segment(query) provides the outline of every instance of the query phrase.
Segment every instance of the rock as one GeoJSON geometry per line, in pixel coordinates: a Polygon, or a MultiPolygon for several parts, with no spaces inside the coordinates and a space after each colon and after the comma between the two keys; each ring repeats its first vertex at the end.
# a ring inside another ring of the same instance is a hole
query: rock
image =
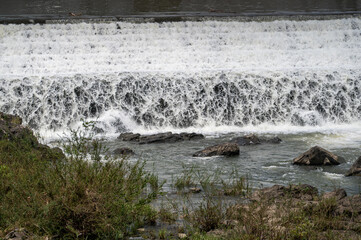
{"type": "Polygon", "coordinates": [[[179,134],[182,139],[185,140],[189,140],[204,139],[204,135],[203,134],[191,133],[183,133],[185,132],[179,134]]]}
{"type": "Polygon", "coordinates": [[[231,142],[236,143],[241,146],[252,145],[260,144],[261,142],[259,138],[255,135],[251,134],[251,135],[242,136],[242,137],[233,138],[231,141],[231,142]]]}
{"type": "Polygon", "coordinates": [[[15,229],[7,234],[4,239],[8,240],[12,239],[10,240],[21,240],[28,239],[30,238],[30,234],[29,233],[26,229],[21,228],[19,229],[15,229]]]}
{"type": "Polygon", "coordinates": [[[348,176],[361,175],[361,156],[360,156],[348,171],[345,175],[346,176],[348,176]]]}
{"type": "Polygon", "coordinates": [[[179,239],[183,239],[187,238],[187,235],[184,233],[178,233],[178,237],[179,239]]]}
{"type": "Polygon", "coordinates": [[[346,161],[341,157],[336,155],[320,147],[316,146],[310,149],[293,160],[293,164],[300,165],[339,165],[340,163],[346,161]]]}
{"type": "Polygon", "coordinates": [[[266,138],[260,138],[253,134],[244,136],[240,137],[237,137],[232,139],[231,142],[235,142],[239,145],[242,146],[251,145],[255,145],[263,143],[267,143],[276,144],[280,143],[282,140],[278,137],[277,136],[273,138],[268,139],[266,138]]]}
{"type": "Polygon", "coordinates": [[[137,142],[140,144],[161,143],[172,143],[180,141],[199,139],[203,139],[205,137],[201,134],[193,133],[185,133],[175,134],[171,132],[166,132],[164,133],[155,134],[149,135],[144,135],[129,133],[123,133],[118,136],[118,139],[125,141],[128,141],[137,142]]]}
{"type": "Polygon", "coordinates": [[[283,141],[277,136],[269,139],[260,139],[261,143],[264,143],[277,144],[281,143],[283,141]]]}
{"type": "Polygon", "coordinates": [[[192,187],[193,188],[189,188],[189,192],[192,193],[200,193],[201,191],[201,189],[200,188],[192,187]]]}
{"type": "Polygon", "coordinates": [[[113,152],[113,154],[118,155],[133,155],[134,153],[134,151],[132,149],[125,147],[121,148],[116,148],[113,152]]]}
{"type": "Polygon", "coordinates": [[[225,143],[221,144],[208,147],[204,149],[193,154],[193,157],[206,157],[220,155],[228,156],[239,155],[239,147],[237,143],[225,143]]]}
{"type": "Polygon", "coordinates": [[[301,185],[292,185],[288,186],[276,185],[267,188],[261,189],[255,192],[250,199],[251,201],[270,200],[281,200],[285,198],[290,198],[308,201],[312,201],[314,198],[318,196],[318,189],[310,185],[304,184],[301,185]]]}
{"type": "Polygon", "coordinates": [[[337,201],[342,199],[346,197],[347,195],[346,191],[343,189],[337,189],[331,192],[324,193],[322,196],[323,199],[333,199],[337,200],[337,201]]]}
{"type": "Polygon", "coordinates": [[[53,148],[53,149],[46,145],[39,143],[32,130],[25,126],[22,126],[22,120],[20,117],[0,112],[0,140],[5,140],[10,141],[17,145],[20,148],[24,148],[24,146],[29,147],[34,150],[38,153],[41,154],[44,159],[52,160],[56,159],[56,160],[65,158],[64,154],[60,148],[53,148]]]}
{"type": "Polygon", "coordinates": [[[32,130],[28,128],[21,125],[23,120],[19,117],[14,115],[6,114],[0,112],[0,140],[8,140],[13,141],[21,139],[24,140],[28,141],[32,146],[36,146],[39,145],[39,144],[36,138],[33,134],[32,130]]]}
{"type": "Polygon", "coordinates": [[[171,132],[166,132],[164,133],[155,134],[149,135],[142,135],[139,139],[139,144],[159,143],[171,142],[173,143],[174,142],[180,141],[180,136],[176,134],[172,134],[171,132]]]}
{"type": "Polygon", "coordinates": [[[127,133],[123,133],[118,136],[118,140],[119,139],[123,141],[132,141],[139,142],[139,137],[141,136],[140,134],[136,134],[129,132],[127,133]]]}
{"type": "Polygon", "coordinates": [[[359,194],[356,195],[345,197],[338,201],[335,212],[340,215],[353,216],[359,216],[361,213],[361,195],[359,194]]]}

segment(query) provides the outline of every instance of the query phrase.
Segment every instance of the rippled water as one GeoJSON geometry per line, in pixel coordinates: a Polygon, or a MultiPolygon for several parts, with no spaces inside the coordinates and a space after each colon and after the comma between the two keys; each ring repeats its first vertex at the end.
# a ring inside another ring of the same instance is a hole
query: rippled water
{"type": "Polygon", "coordinates": [[[361,186],[361,182],[359,177],[344,177],[345,173],[361,153],[361,139],[359,138],[352,144],[344,143],[345,137],[337,134],[322,134],[318,133],[302,134],[285,134],[277,135],[284,141],[280,144],[266,144],[240,147],[240,156],[230,157],[218,157],[198,158],[192,157],[193,153],[205,147],[227,141],[236,136],[241,136],[245,133],[239,133],[235,134],[224,134],[216,136],[209,136],[203,140],[176,143],[141,145],[117,141],[112,141],[107,144],[111,150],[118,147],[131,147],[137,154],[129,160],[143,159],[147,161],[147,169],[154,171],[159,174],[160,178],[168,181],[165,185],[166,189],[170,188],[175,179],[181,175],[182,171],[189,170],[193,167],[202,172],[206,172],[211,175],[216,172],[221,172],[222,178],[227,180],[235,169],[242,176],[246,176],[252,187],[266,187],[276,184],[284,184],[282,185],[305,183],[318,187],[320,191],[330,191],[340,187],[345,188],[349,194],[355,194],[360,192],[361,186]],[[318,145],[326,148],[336,154],[345,157],[346,163],[335,166],[315,167],[317,166],[300,166],[292,165],[292,160],[299,155],[314,145],[318,145]]]}

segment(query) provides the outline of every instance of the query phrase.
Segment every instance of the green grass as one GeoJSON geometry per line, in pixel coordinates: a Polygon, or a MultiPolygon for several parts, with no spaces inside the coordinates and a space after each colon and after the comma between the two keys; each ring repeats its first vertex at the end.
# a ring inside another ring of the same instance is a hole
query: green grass
{"type": "Polygon", "coordinates": [[[157,182],[158,178],[144,170],[144,161],[131,164],[124,159],[107,159],[107,161],[101,161],[100,154],[103,150],[97,141],[90,138],[79,131],[73,131],[71,137],[65,147],[68,157],[63,159],[57,152],[48,148],[35,146],[31,136],[17,140],[0,140],[0,229],[5,232],[15,228],[24,227],[35,236],[48,237],[56,237],[62,239],[120,239],[132,234],[141,226],[154,223],[157,216],[156,211],[151,208],[150,202],[155,199],[161,186],[157,182]]]}

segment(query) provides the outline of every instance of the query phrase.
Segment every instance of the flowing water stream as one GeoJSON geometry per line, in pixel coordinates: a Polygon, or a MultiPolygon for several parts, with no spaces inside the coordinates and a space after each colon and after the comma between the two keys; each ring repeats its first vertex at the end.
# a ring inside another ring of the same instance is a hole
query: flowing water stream
{"type": "Polygon", "coordinates": [[[56,23],[21,25],[0,25],[0,111],[21,115],[26,123],[41,134],[48,142],[58,138],[61,133],[79,125],[81,119],[96,120],[99,135],[106,137],[108,146],[112,149],[121,146],[130,146],[138,153],[134,158],[146,159],[150,168],[159,173],[162,178],[170,180],[182,171],[182,165],[195,165],[207,171],[219,169],[226,177],[234,167],[243,175],[248,175],[254,185],[267,186],[276,183],[309,183],[323,190],[330,190],[335,187],[345,187],[349,193],[358,193],[361,181],[358,177],[346,178],[342,176],[361,153],[361,19],[355,16],[321,20],[309,19],[299,20],[275,19],[269,21],[240,21],[231,17],[222,19],[210,18],[203,21],[158,22],[98,22],[56,23]],[[192,153],[206,146],[248,133],[270,136],[278,135],[284,141],[279,145],[265,145],[242,147],[240,157],[191,158],[192,153]],[[118,133],[129,131],[145,134],[168,131],[179,132],[198,132],[206,135],[206,140],[159,145],[136,145],[115,140],[118,133]],[[347,163],[334,167],[305,168],[291,165],[292,159],[315,144],[346,157],[347,163]]]}

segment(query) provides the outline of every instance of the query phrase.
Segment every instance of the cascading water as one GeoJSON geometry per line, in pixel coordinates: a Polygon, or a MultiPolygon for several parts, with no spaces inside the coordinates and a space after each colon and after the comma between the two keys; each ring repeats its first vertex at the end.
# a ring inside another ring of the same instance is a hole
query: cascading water
{"type": "Polygon", "coordinates": [[[126,22],[26,25],[0,25],[0,111],[18,114],[32,127],[44,131],[61,130],[77,122],[82,118],[100,120],[99,128],[112,133],[128,130],[134,131],[164,129],[202,128],[229,126],[237,127],[269,125],[308,126],[320,127],[329,124],[358,123],[361,118],[361,19],[357,18],[329,20],[252,22],[222,21],[153,23],[132,23],[126,22]]]}

